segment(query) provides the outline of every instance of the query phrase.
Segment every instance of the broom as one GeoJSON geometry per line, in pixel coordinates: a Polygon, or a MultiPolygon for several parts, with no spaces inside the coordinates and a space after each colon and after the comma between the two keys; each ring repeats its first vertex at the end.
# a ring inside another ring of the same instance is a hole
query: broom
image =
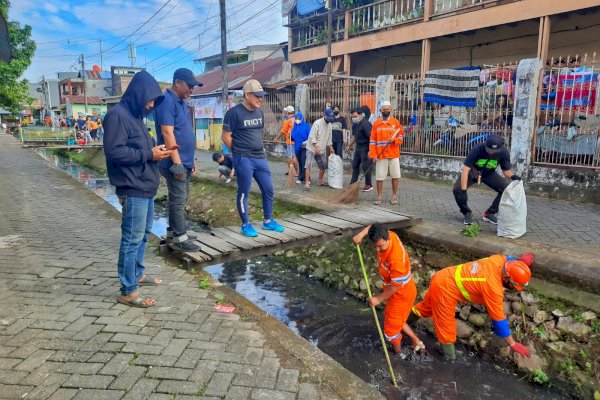
{"type": "MultiPolygon", "coordinates": [[[[361,182],[367,174],[370,174],[372,169],[375,164],[376,163],[372,162],[365,172],[360,176],[357,182],[351,184],[345,188],[335,195],[331,197],[330,201],[337,203],[349,204],[354,203],[358,203],[358,199],[360,190],[360,186],[361,182]]],[[[381,156],[386,149],[392,142],[388,142],[385,146],[377,156],[377,160],[381,156]]],[[[393,134],[395,135],[401,130],[399,129],[393,134]]]]}
{"type": "Polygon", "coordinates": [[[290,164],[288,170],[288,174],[286,184],[286,188],[291,189],[289,188],[294,188],[296,183],[296,177],[294,174],[294,168],[292,164],[290,164]]]}
{"type": "MultiPolygon", "coordinates": [[[[393,370],[387,348],[378,318],[376,310],[374,306],[371,307],[373,313],[375,322],[379,335],[382,345],[391,376],[394,387],[397,387],[397,384],[395,374],[393,370]]],[[[360,247],[361,246],[357,244],[356,246],[360,262],[363,275],[367,288],[368,296],[372,298],[372,295],[368,278],[364,264],[360,247]]]]}

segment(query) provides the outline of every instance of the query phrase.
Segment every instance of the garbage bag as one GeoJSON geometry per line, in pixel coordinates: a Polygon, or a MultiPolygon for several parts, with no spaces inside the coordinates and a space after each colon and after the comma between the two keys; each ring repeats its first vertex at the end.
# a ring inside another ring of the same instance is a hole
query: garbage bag
{"type": "Polygon", "coordinates": [[[527,208],[526,199],[523,182],[519,181],[512,181],[507,187],[503,193],[499,206],[497,236],[506,237],[514,239],[526,234],[526,228],[527,208]]]}
{"type": "Polygon", "coordinates": [[[342,158],[335,154],[331,154],[328,159],[328,185],[333,188],[338,189],[343,189],[343,163],[342,158]]]}

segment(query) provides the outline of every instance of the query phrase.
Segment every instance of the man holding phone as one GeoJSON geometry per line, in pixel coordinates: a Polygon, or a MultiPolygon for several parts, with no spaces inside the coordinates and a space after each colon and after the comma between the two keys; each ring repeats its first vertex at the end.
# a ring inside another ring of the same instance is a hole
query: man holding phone
{"type": "Polygon", "coordinates": [[[195,157],[195,137],[192,125],[190,111],[186,101],[195,86],[203,86],[195,78],[193,72],[185,68],[175,70],[173,77],[173,86],[166,90],[164,100],[156,110],[156,120],[157,142],[160,145],[164,144],[168,150],[172,150],[170,158],[159,162],[160,173],[165,177],[168,189],[168,215],[167,242],[171,243],[178,249],[184,251],[198,251],[201,247],[191,240],[196,238],[187,234],[187,226],[185,218],[185,206],[188,200],[191,177],[196,172],[197,164],[195,157]]]}

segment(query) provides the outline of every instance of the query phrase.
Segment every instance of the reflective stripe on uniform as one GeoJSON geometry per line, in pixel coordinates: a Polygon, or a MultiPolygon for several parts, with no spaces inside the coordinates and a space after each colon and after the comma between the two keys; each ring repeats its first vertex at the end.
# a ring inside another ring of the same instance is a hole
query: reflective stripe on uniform
{"type": "Polygon", "coordinates": [[[457,266],[455,273],[455,281],[459,290],[466,300],[470,302],[472,301],[469,292],[465,288],[462,283],[463,281],[480,282],[486,282],[486,278],[464,278],[461,276],[462,268],[464,264],[461,264],[457,266]]]}

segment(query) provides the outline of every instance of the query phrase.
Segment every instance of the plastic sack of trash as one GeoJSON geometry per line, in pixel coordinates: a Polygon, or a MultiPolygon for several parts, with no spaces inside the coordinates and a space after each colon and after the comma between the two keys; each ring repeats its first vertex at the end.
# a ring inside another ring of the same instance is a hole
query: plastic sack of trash
{"type": "Polygon", "coordinates": [[[333,188],[338,189],[343,189],[343,163],[342,158],[335,154],[331,154],[328,159],[328,185],[333,188]]]}
{"type": "Polygon", "coordinates": [[[510,183],[504,191],[499,206],[498,219],[497,236],[506,237],[514,239],[524,235],[526,231],[527,205],[523,182],[519,180],[510,183]]]}

